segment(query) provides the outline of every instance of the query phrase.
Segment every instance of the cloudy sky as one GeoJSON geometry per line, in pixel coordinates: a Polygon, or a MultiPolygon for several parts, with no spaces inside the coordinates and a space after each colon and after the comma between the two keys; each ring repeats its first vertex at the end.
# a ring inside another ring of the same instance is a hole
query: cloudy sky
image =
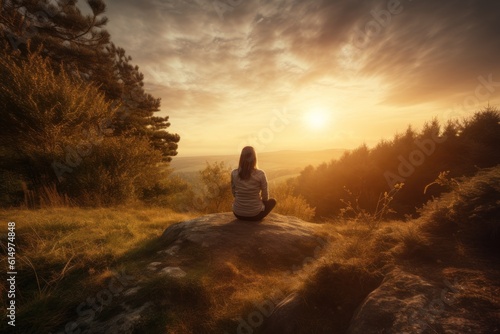
{"type": "Polygon", "coordinates": [[[354,148],[366,142],[370,147],[383,138],[390,138],[397,132],[403,132],[410,123],[418,129],[434,116],[443,121],[453,117],[465,117],[489,104],[500,106],[500,2],[496,0],[364,0],[275,0],[107,0],[108,29],[115,44],[124,48],[145,75],[146,88],[153,96],[162,98],[162,114],[170,116],[170,131],[180,134],[179,156],[223,154],[238,154],[243,145],[253,145],[259,151],[354,148]]]}

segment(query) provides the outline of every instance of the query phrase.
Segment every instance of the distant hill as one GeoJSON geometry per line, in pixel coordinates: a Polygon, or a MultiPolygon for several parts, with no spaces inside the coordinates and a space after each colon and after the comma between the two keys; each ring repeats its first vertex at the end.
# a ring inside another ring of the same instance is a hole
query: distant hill
{"type": "MultiPolygon", "coordinates": [[[[328,162],[341,156],[347,150],[343,149],[327,149],[329,150],[308,151],[290,150],[258,153],[258,167],[266,171],[269,181],[278,181],[297,176],[306,166],[311,165],[316,166],[324,162],[328,162]]],[[[238,164],[239,155],[217,155],[213,156],[175,157],[170,164],[176,174],[183,175],[190,179],[191,174],[196,173],[206,167],[206,163],[223,162],[228,166],[236,168],[238,164]]]]}

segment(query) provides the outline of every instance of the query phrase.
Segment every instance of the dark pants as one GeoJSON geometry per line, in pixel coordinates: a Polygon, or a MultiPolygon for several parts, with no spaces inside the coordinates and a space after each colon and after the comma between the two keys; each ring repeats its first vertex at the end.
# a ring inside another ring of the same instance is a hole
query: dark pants
{"type": "Polygon", "coordinates": [[[265,209],[255,216],[251,217],[240,216],[236,214],[233,212],[236,217],[240,220],[253,221],[259,221],[261,220],[269,214],[275,206],[276,204],[276,200],[271,198],[270,200],[264,201],[263,202],[265,206],[265,209]]]}

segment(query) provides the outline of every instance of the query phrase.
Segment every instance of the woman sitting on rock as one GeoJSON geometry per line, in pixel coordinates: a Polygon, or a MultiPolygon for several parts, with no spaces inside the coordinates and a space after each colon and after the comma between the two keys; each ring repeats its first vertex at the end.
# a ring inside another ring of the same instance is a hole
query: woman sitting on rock
{"type": "Polygon", "coordinates": [[[264,171],[257,168],[257,160],[254,148],[250,146],[246,146],[242,150],[239,161],[239,167],[231,172],[231,183],[232,193],[234,197],[233,208],[233,212],[236,217],[241,220],[256,221],[261,220],[269,214],[276,204],[276,199],[269,199],[267,178],[264,171]]]}

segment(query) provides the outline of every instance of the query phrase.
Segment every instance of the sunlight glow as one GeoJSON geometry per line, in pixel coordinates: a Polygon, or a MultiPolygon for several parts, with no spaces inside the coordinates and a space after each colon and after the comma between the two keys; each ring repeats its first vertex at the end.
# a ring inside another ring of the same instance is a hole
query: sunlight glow
{"type": "Polygon", "coordinates": [[[324,108],[317,107],[307,111],[304,115],[304,119],[309,128],[313,130],[319,130],[324,128],[327,127],[330,120],[330,113],[324,108]]]}

